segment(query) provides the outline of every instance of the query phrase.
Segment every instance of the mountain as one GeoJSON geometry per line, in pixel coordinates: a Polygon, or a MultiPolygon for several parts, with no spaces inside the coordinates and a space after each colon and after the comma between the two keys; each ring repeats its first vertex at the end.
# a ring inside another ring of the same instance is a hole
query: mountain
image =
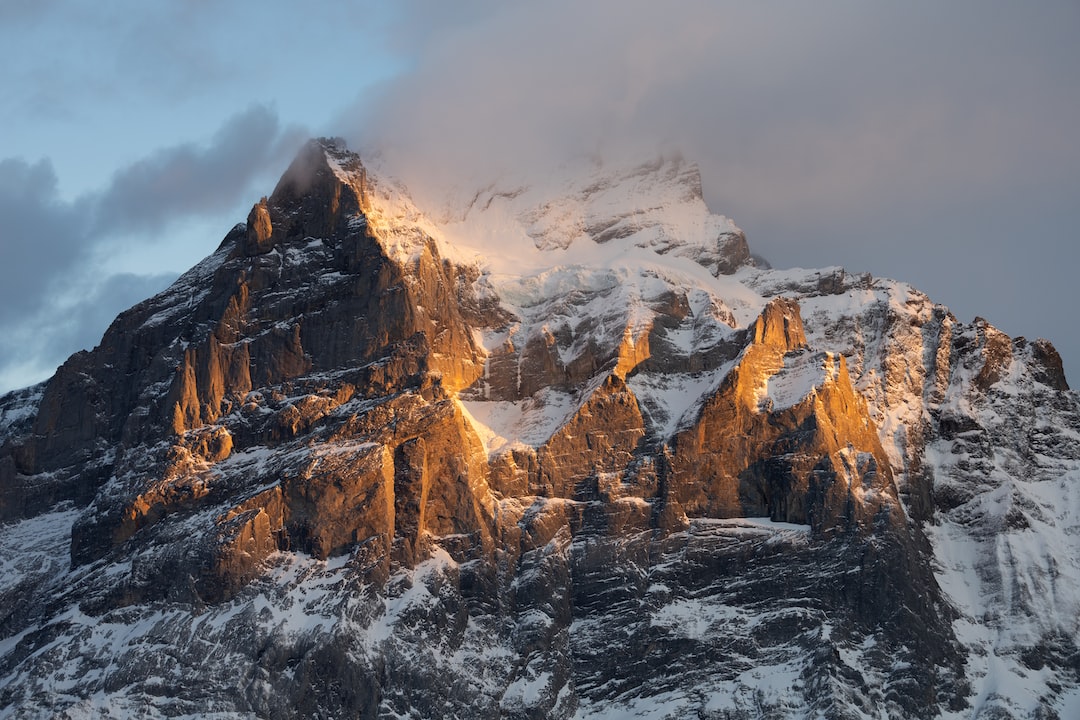
{"type": "Polygon", "coordinates": [[[206,259],[162,293],[120,314],[95,350],[72,355],[51,380],[0,399],[0,717],[427,718],[1080,718],[1080,404],[1050,343],[1008,337],[980,318],[967,325],[909,285],[833,269],[773,270],[755,260],[739,227],[707,210],[696,166],[674,157],[631,167],[591,166],[539,184],[503,180],[427,213],[389,176],[368,168],[338,140],[307,144],[276,186],[206,259]]]}

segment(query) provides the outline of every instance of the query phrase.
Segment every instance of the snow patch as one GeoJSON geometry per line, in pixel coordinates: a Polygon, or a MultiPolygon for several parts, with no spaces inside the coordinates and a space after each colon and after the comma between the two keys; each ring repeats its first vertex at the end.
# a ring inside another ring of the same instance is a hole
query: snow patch
{"type": "Polygon", "coordinates": [[[677,430],[693,422],[704,401],[715,392],[734,364],[734,360],[712,371],[688,374],[680,373],[634,373],[628,379],[626,383],[638,399],[646,417],[659,438],[666,439],[674,435],[677,430]]]}
{"type": "Polygon", "coordinates": [[[519,446],[540,447],[561,427],[577,408],[579,404],[574,395],[546,388],[534,396],[520,401],[497,401],[457,400],[464,415],[480,438],[487,453],[492,456],[519,446]]]}
{"type": "Polygon", "coordinates": [[[839,374],[839,363],[836,355],[828,352],[799,352],[785,357],[783,367],[774,375],[764,378],[756,393],[756,401],[761,410],[774,412],[790,408],[798,404],[827,383],[836,381],[839,374]]]}

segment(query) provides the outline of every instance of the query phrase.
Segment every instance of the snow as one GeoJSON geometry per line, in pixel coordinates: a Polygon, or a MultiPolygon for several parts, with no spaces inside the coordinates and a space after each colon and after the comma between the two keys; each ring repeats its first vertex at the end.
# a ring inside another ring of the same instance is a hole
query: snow
{"type": "MultiPolygon", "coordinates": [[[[1080,463],[1068,453],[1068,420],[1052,420],[1054,410],[1032,402],[1028,369],[1014,357],[999,385],[987,393],[975,390],[972,383],[982,366],[979,336],[994,330],[961,325],[922,294],[904,283],[843,275],[835,271],[747,272],[748,282],[760,291],[784,291],[798,297],[810,346],[843,352],[855,386],[868,400],[899,485],[905,484],[910,448],[921,428],[932,427],[936,418],[969,419],[974,430],[930,442],[922,459],[934,478],[937,493],[954,492],[964,499],[956,509],[940,511],[926,530],[933,545],[937,580],[949,602],[961,613],[952,628],[968,652],[974,714],[999,708],[1023,718],[1033,712],[1042,698],[1054,698],[1048,686],[1052,673],[1032,670],[1018,661],[1022,650],[1058,636],[1075,637],[1080,627],[1080,501],[1076,489],[1080,463]],[[1050,452],[1033,452],[1023,439],[1015,446],[993,438],[1017,438],[1016,427],[1053,434],[1041,445],[1050,452]],[[938,331],[958,335],[963,345],[944,339],[949,376],[934,377],[938,331]],[[822,278],[838,280],[824,293],[820,285],[822,278]]],[[[778,406],[773,377],[762,396],[778,406]]],[[[814,382],[806,382],[787,395],[788,401],[799,396],[814,382]]],[[[972,717],[972,709],[946,717],[972,717]]]]}
{"type": "Polygon", "coordinates": [[[647,248],[654,254],[668,252],[677,244],[709,248],[719,236],[741,232],[729,219],[710,213],[700,196],[700,179],[695,168],[673,159],[656,163],[626,167],[565,168],[563,173],[540,183],[505,178],[470,196],[449,203],[439,222],[450,245],[463,249],[466,261],[471,253],[483,254],[485,259],[514,273],[529,274],[528,264],[523,268],[515,263],[531,249],[555,254],[556,262],[541,261],[549,266],[569,264],[559,252],[569,250],[576,256],[605,247],[615,248],[614,255],[629,246],[647,248]]]}
{"type": "Polygon", "coordinates": [[[708,518],[692,518],[691,531],[699,533],[703,531],[719,532],[735,535],[763,535],[794,542],[805,542],[810,532],[810,526],[805,524],[799,524],[775,521],[768,517],[745,517],[724,519],[708,518]]]}
{"type": "MultiPolygon", "coordinates": [[[[25,520],[0,525],[0,592],[10,591],[28,578],[52,574],[61,575],[67,568],[72,523],[79,517],[79,510],[63,508],[25,520]]],[[[0,644],[0,656],[4,647],[0,644]]]]}
{"type": "Polygon", "coordinates": [[[406,262],[418,252],[418,237],[430,238],[443,258],[478,269],[477,292],[497,295],[502,305],[522,320],[517,337],[527,338],[539,330],[535,325],[559,322],[573,329],[584,319],[607,315],[619,318],[600,330],[599,344],[617,347],[627,327],[635,338],[654,316],[649,306],[671,290],[697,294],[698,298],[720,298],[740,324],[754,320],[764,303],[762,296],[727,275],[718,278],[694,259],[696,252],[714,252],[718,236],[741,233],[730,220],[710,213],[702,200],[696,170],[675,161],[627,168],[602,168],[548,187],[518,186],[509,181],[480,190],[434,221],[416,209],[403,189],[390,180],[374,179],[379,197],[370,222],[392,255],[406,262]],[[606,237],[611,228],[619,229],[615,237],[606,237]],[[648,197],[648,207],[640,207],[642,197],[648,197]]]}
{"type": "Polygon", "coordinates": [[[3,395],[0,399],[0,436],[15,424],[26,421],[35,416],[41,401],[44,396],[45,382],[3,395]]]}
{"type": "Polygon", "coordinates": [[[733,527],[742,527],[772,531],[800,532],[807,533],[811,530],[809,525],[775,521],[768,517],[747,517],[743,518],[726,519],[715,521],[719,525],[733,527]]]}
{"type": "MultiPolygon", "coordinates": [[[[710,214],[699,197],[688,191],[682,172],[661,168],[659,177],[632,167],[630,171],[606,169],[584,181],[557,188],[488,188],[440,224],[424,227],[437,241],[442,256],[479,268],[478,293],[495,296],[519,321],[510,327],[481,333],[481,344],[489,354],[510,343],[520,348],[533,336],[564,338],[556,347],[560,361],[566,366],[586,352],[614,353],[622,342],[635,343],[649,332],[658,313],[655,308],[677,292],[688,299],[692,314],[680,327],[667,329],[662,335],[672,351],[688,357],[725,338],[732,330],[718,315],[730,316],[737,324],[753,322],[766,300],[730,276],[715,277],[690,257],[672,251],[675,247],[708,248],[720,234],[740,232],[729,220],[710,214]],[[595,242],[586,230],[596,227],[627,229],[604,242],[595,242]],[[644,184],[654,183],[648,208],[638,208],[644,184]]],[[[490,455],[520,444],[535,447],[545,442],[574,409],[570,396],[549,393],[516,401],[482,402],[471,398],[462,404],[490,455]]],[[[689,409],[721,381],[724,371],[674,377],[631,376],[632,385],[662,436],[669,436],[689,409]]]]}
{"type": "MultiPolygon", "coordinates": [[[[479,297],[494,297],[515,320],[506,326],[474,329],[474,338],[489,358],[538,340],[552,346],[564,367],[584,357],[612,357],[621,346],[633,346],[651,336],[668,352],[687,359],[706,351],[758,318],[767,298],[744,282],[746,274],[716,277],[706,266],[725,239],[742,233],[728,218],[710,213],[702,199],[698,169],[676,157],[632,166],[571,168],[536,185],[505,178],[472,192],[463,191],[434,219],[418,210],[401,184],[377,172],[367,175],[368,187],[374,198],[368,222],[388,253],[401,262],[412,262],[429,242],[442,257],[477,271],[473,289],[479,297]],[[691,313],[676,327],[669,326],[671,297],[684,297],[691,313]],[[667,324],[657,331],[653,326],[662,313],[667,324]]],[[[564,393],[546,392],[530,398],[491,400],[486,374],[477,391],[461,401],[464,411],[491,456],[517,446],[539,447],[571,416],[578,400],[564,393]]],[[[630,375],[629,380],[656,435],[669,438],[730,369],[730,365],[692,374],[630,375]]],[[[339,167],[342,179],[352,176],[339,167]]]]}
{"type": "Polygon", "coordinates": [[[457,400],[464,415],[480,438],[487,453],[492,456],[519,446],[540,447],[577,409],[579,404],[573,395],[546,388],[533,397],[520,401],[485,401],[457,400]]]}
{"type": "Polygon", "coordinates": [[[673,691],[652,696],[629,698],[600,705],[585,704],[574,717],[579,720],[631,720],[669,720],[684,716],[681,711],[687,706],[690,699],[684,691],[673,691]]]}
{"type": "Polygon", "coordinates": [[[1056,709],[1061,718],[1080,718],[1080,687],[1065,688],[1060,696],[1056,705],[1056,709]]]}
{"type": "Polygon", "coordinates": [[[163,324],[178,316],[183,315],[202,302],[208,295],[212,286],[209,280],[213,274],[228,258],[232,248],[226,244],[222,244],[219,248],[181,276],[168,288],[147,302],[148,307],[152,312],[143,322],[143,327],[147,328],[163,324]]]}
{"type": "Polygon", "coordinates": [[[837,356],[828,352],[801,352],[784,357],[784,365],[776,374],[762,379],[762,383],[756,394],[756,400],[760,409],[775,412],[792,407],[826,384],[837,380],[839,375],[839,362],[837,356]]]}
{"type": "Polygon", "coordinates": [[[677,430],[693,421],[704,399],[715,391],[734,365],[732,361],[713,371],[689,374],[681,373],[636,373],[628,379],[627,384],[638,399],[651,423],[657,430],[660,438],[670,438],[677,430]]]}
{"type": "Polygon", "coordinates": [[[1029,527],[993,534],[978,534],[971,525],[948,520],[928,529],[936,557],[938,582],[961,614],[953,626],[959,640],[969,648],[975,707],[999,705],[1021,715],[1033,712],[1052,677],[1048,672],[1034,671],[1019,662],[1017,649],[1040,644],[1044,638],[1060,634],[1074,638],[1080,630],[1080,572],[1077,501],[1080,497],[1075,478],[1059,483],[1029,483],[1015,478],[976,496],[968,505],[984,519],[1003,518],[1019,507],[1026,507],[1029,527]],[[1017,506],[1017,497],[1025,500],[1017,506]]]}
{"type": "Polygon", "coordinates": [[[363,642],[366,648],[370,650],[376,649],[379,645],[393,638],[398,624],[408,611],[418,606],[429,605],[436,601],[427,584],[429,578],[458,565],[447,552],[439,547],[434,547],[431,556],[406,573],[405,577],[397,579],[396,586],[401,589],[395,593],[393,586],[383,602],[383,612],[373,620],[364,633],[363,642]]]}
{"type": "Polygon", "coordinates": [[[654,612],[650,620],[651,624],[662,627],[679,637],[691,639],[702,639],[712,627],[719,623],[727,623],[744,618],[745,612],[740,608],[705,602],[693,599],[677,599],[654,612]]]}
{"type": "Polygon", "coordinates": [[[538,663],[531,663],[524,672],[506,688],[502,703],[504,707],[530,707],[536,705],[542,698],[545,690],[549,690],[554,679],[553,673],[546,671],[539,671],[533,666],[538,663]]]}
{"type": "MultiPolygon", "coordinates": [[[[711,680],[705,685],[647,695],[634,696],[632,692],[611,700],[599,701],[584,697],[574,718],[578,720],[626,720],[644,718],[655,720],[675,720],[687,717],[764,717],[761,712],[767,708],[776,713],[775,717],[820,717],[793,698],[793,691],[802,685],[802,674],[810,658],[799,658],[785,662],[771,663],[758,661],[731,680],[711,680]]],[[[869,717],[860,713],[854,717],[869,717]]]]}

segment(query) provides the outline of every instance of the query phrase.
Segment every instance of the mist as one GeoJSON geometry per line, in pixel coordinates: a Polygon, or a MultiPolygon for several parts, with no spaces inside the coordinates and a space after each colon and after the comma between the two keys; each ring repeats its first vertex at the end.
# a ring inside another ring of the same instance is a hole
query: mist
{"type": "Polygon", "coordinates": [[[1074,68],[1080,67],[1080,7],[1063,1],[1023,7],[1001,2],[882,5],[861,3],[629,3],[469,4],[460,16],[437,11],[438,3],[414,2],[388,41],[413,45],[412,69],[364,96],[340,117],[338,130],[368,154],[376,154],[427,206],[505,174],[548,177],[562,164],[584,156],[624,163],[676,151],[701,165],[706,203],[744,228],[752,249],[778,267],[840,265],[910,282],[969,321],[980,314],[1011,334],[1048,337],[1063,351],[1069,376],[1080,382],[1080,344],[1070,312],[1077,299],[1072,269],[1080,266],[1080,202],[1079,94],[1074,68]]]}

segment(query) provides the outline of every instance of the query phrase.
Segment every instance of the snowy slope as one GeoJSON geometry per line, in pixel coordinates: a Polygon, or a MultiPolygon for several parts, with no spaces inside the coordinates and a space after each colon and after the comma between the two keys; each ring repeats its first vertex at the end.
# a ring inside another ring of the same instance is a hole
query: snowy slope
{"type": "MultiPolygon", "coordinates": [[[[749,260],[742,231],[725,217],[712,214],[702,200],[698,169],[678,157],[627,167],[584,166],[561,180],[550,178],[540,187],[508,179],[488,186],[443,209],[437,222],[416,211],[400,189],[383,197],[393,205],[397,226],[404,220],[416,227],[416,235],[435,238],[442,256],[477,271],[474,290],[481,297],[494,297],[514,320],[480,334],[481,345],[490,353],[507,346],[523,347],[538,339],[556,345],[559,361],[565,368],[584,358],[614,356],[624,342],[634,346],[653,330],[658,318],[671,319],[673,302],[687,306],[678,325],[659,329],[663,354],[682,359],[688,370],[681,378],[635,375],[634,386],[661,432],[669,436],[696,396],[685,388],[700,388],[698,396],[718,384],[723,374],[715,367],[696,367],[691,358],[703,356],[755,319],[768,299],[723,273],[749,260]]],[[[492,438],[491,451],[519,444],[534,445],[547,438],[566,415],[565,396],[558,396],[552,409],[544,397],[503,399],[511,405],[485,407],[488,391],[468,399],[468,408],[482,436],[492,438]]],[[[389,246],[400,253],[399,230],[389,246]]]]}

